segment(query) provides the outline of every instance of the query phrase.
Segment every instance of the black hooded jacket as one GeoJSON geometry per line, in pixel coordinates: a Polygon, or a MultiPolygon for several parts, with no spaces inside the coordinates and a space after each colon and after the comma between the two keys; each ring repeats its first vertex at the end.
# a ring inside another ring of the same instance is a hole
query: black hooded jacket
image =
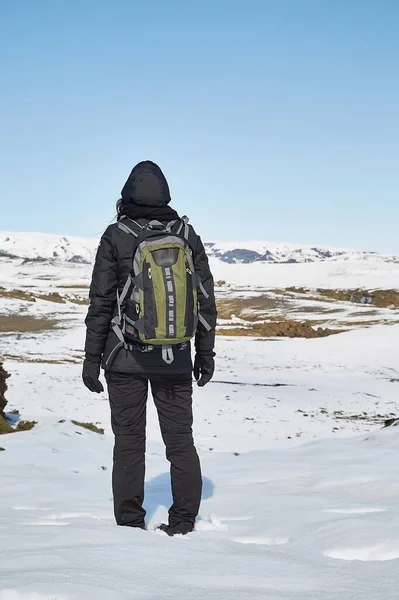
{"type": "MultiPolygon", "coordinates": [[[[134,239],[115,224],[108,227],[101,239],[94,266],[90,290],[90,304],[86,320],[86,334],[85,353],[93,359],[102,359],[103,368],[108,371],[156,376],[186,374],[192,372],[191,345],[174,352],[175,359],[171,365],[166,364],[162,358],[161,347],[156,347],[150,352],[145,352],[145,346],[132,351],[123,349],[116,353],[114,359],[107,365],[107,359],[119,341],[111,327],[111,322],[117,311],[116,295],[117,289],[121,292],[132,266],[134,239]]],[[[149,160],[137,165],[132,171],[122,191],[119,218],[123,215],[131,218],[144,225],[154,218],[165,223],[178,217],[176,212],[168,206],[171,199],[168,184],[160,168],[149,160]]],[[[204,247],[200,238],[190,225],[188,242],[192,250],[195,268],[210,298],[206,298],[199,289],[198,294],[201,312],[213,329],[208,332],[200,322],[195,339],[195,348],[197,353],[208,354],[213,352],[217,317],[213,281],[204,247]]]]}
{"type": "Polygon", "coordinates": [[[137,206],[155,207],[166,206],[171,200],[169,188],[167,181],[159,166],[150,161],[143,161],[135,166],[132,171],[121,192],[121,198],[126,203],[132,202],[137,206]]]}

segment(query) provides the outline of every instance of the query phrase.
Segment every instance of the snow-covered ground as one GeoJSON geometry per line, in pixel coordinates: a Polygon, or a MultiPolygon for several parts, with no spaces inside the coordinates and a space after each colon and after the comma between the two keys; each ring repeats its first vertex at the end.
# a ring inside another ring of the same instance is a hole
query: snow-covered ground
{"type": "MultiPolygon", "coordinates": [[[[0,521],[0,600],[200,600],[205,596],[210,600],[399,600],[399,481],[398,476],[399,428],[382,428],[385,419],[398,416],[399,365],[398,360],[399,325],[380,325],[319,339],[262,339],[217,337],[217,370],[213,381],[205,389],[194,388],[195,435],[203,466],[204,494],[196,532],[189,536],[171,539],[154,530],[166,517],[171,500],[168,470],[152,401],[148,407],[146,498],[148,532],[117,528],[113,521],[111,492],[112,442],[107,394],[91,395],[80,381],[85,307],[73,301],[86,296],[97,241],[35,234],[0,234],[0,286],[6,289],[0,297],[0,317],[55,319],[59,328],[21,333],[1,333],[0,354],[7,357],[4,367],[10,373],[7,410],[19,409],[22,418],[38,422],[32,431],[0,436],[0,521]],[[106,431],[102,436],[72,424],[71,420],[95,422],[106,431]],[[65,302],[48,301],[42,294],[60,293],[65,302]],[[7,290],[23,290],[23,295],[7,294],[7,290]],[[36,293],[35,302],[26,297],[36,293]]],[[[219,288],[220,297],[239,297],[287,286],[399,289],[399,270],[394,258],[344,251],[327,258],[318,249],[301,249],[305,261],[313,251],[313,262],[278,264],[256,261],[249,264],[230,264],[232,250],[271,251],[282,259],[301,255],[293,245],[214,245],[210,259],[215,278],[231,284],[219,288]]],[[[299,296],[285,299],[287,314],[299,318],[304,310],[332,308],[299,296]]],[[[334,303],[342,319],[370,319],[369,308],[346,303],[334,303]]],[[[379,318],[394,323],[398,312],[380,308],[379,318]]]]}
{"type": "MultiPolygon", "coordinates": [[[[399,558],[399,515],[397,501],[399,486],[397,475],[398,433],[393,429],[348,440],[319,441],[294,450],[260,451],[236,456],[231,453],[202,453],[204,480],[204,498],[196,532],[188,537],[171,539],[161,534],[118,528],[113,524],[110,486],[111,438],[98,436],[68,424],[49,421],[31,433],[10,436],[2,457],[1,534],[0,600],[196,600],[205,596],[213,600],[310,600],[397,600],[399,576],[395,559],[399,558]]],[[[150,529],[165,518],[170,496],[167,471],[161,445],[151,441],[148,448],[147,493],[146,502],[150,529]]]]}
{"type": "Polygon", "coordinates": [[[397,413],[399,325],[361,330],[318,340],[263,341],[222,338],[218,340],[218,369],[213,383],[195,391],[195,432],[204,472],[204,497],[196,532],[188,537],[171,539],[152,530],[166,518],[170,497],[168,470],[152,404],[149,404],[147,490],[148,532],[122,529],[113,524],[111,494],[112,443],[106,394],[92,395],[80,384],[80,365],[5,363],[10,374],[9,409],[20,408],[23,418],[39,421],[33,431],[0,437],[5,452],[0,453],[2,492],[0,496],[0,600],[197,600],[205,595],[212,600],[397,600],[399,580],[395,559],[399,559],[399,525],[397,464],[399,433],[395,427],[382,430],[380,420],[397,413]],[[104,437],[73,425],[70,420],[95,421],[105,428],[104,437]]]}
{"type": "Polygon", "coordinates": [[[399,289],[399,270],[398,265],[392,262],[387,262],[379,255],[367,258],[355,256],[351,258],[293,264],[273,264],[265,262],[256,262],[249,264],[227,264],[216,258],[210,258],[210,263],[216,281],[222,280],[236,287],[243,287],[247,289],[264,289],[294,287],[341,289],[365,288],[370,289],[399,289]]]}

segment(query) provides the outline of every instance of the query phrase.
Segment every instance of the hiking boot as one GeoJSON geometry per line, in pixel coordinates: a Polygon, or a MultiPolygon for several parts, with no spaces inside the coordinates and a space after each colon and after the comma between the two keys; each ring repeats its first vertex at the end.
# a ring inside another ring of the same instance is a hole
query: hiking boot
{"type": "Polygon", "coordinates": [[[194,530],[194,524],[190,522],[182,522],[172,527],[166,524],[162,524],[157,528],[161,531],[165,532],[168,536],[172,537],[176,535],[186,535],[194,530]]]}
{"type": "Polygon", "coordinates": [[[166,523],[162,523],[161,525],[156,528],[156,530],[158,530],[164,532],[164,533],[168,533],[169,526],[166,523]]]}

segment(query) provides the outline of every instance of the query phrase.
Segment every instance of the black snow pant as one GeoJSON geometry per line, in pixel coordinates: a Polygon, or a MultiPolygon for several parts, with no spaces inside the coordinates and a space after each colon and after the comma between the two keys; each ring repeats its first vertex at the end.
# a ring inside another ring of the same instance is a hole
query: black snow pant
{"type": "Polygon", "coordinates": [[[201,499],[202,481],[199,459],[194,444],[192,432],[193,415],[192,410],[192,382],[191,375],[177,377],[169,381],[159,378],[117,373],[106,373],[111,411],[112,428],[115,436],[113,475],[113,488],[115,517],[118,525],[143,527],[146,513],[143,507],[144,495],[146,436],[146,408],[149,381],[158,414],[161,432],[166,448],[166,456],[171,464],[171,476],[173,504],[169,511],[169,525],[173,527],[182,522],[194,522],[198,513],[201,499]]]}

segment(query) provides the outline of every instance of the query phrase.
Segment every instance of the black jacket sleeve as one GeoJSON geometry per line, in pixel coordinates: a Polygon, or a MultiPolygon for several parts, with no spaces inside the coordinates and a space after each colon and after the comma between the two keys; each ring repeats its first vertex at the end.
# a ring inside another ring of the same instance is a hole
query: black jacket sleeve
{"type": "Polygon", "coordinates": [[[215,333],[217,317],[217,313],[214,290],[214,281],[210,269],[207,255],[203,244],[199,236],[196,235],[196,241],[193,254],[195,271],[199,276],[207,294],[208,298],[198,288],[198,297],[200,308],[200,312],[211,328],[209,332],[200,321],[195,338],[195,348],[197,353],[202,354],[213,353],[215,342],[215,333]]]}
{"type": "Polygon", "coordinates": [[[85,321],[87,330],[86,335],[85,351],[87,355],[100,358],[104,351],[105,346],[109,331],[113,313],[116,303],[116,294],[118,279],[117,258],[115,248],[112,242],[112,230],[110,226],[102,236],[97,252],[91,283],[89,295],[90,303],[87,316],[85,321]]]}

